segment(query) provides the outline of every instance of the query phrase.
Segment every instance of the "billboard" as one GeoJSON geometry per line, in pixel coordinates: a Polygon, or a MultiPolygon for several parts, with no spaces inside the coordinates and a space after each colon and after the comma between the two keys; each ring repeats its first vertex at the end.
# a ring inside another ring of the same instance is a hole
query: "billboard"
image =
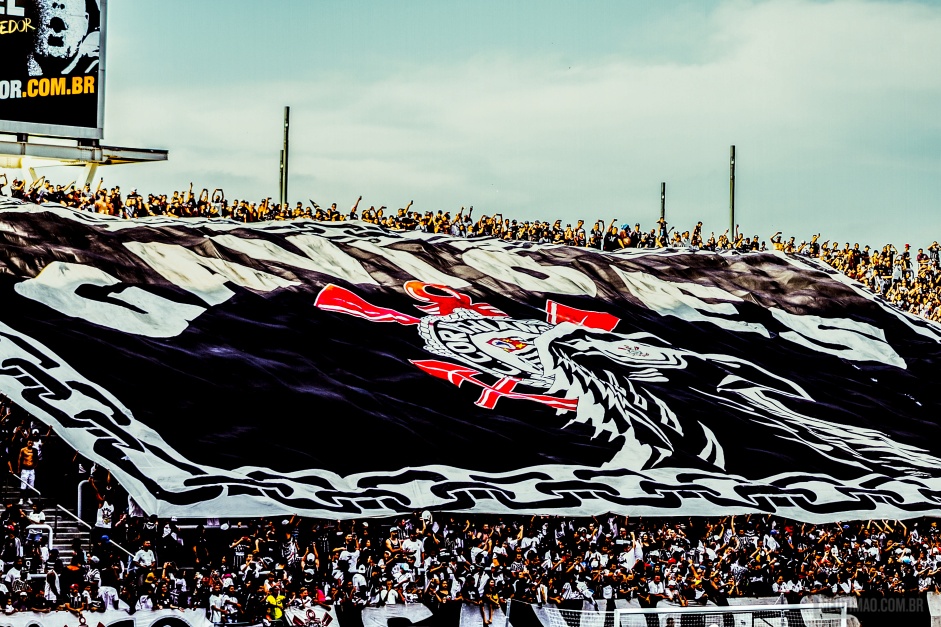
{"type": "Polygon", "coordinates": [[[0,0],[0,42],[4,51],[4,62],[0,74],[0,132],[19,133],[74,138],[97,139],[102,137],[104,97],[104,63],[106,0],[0,0]]]}

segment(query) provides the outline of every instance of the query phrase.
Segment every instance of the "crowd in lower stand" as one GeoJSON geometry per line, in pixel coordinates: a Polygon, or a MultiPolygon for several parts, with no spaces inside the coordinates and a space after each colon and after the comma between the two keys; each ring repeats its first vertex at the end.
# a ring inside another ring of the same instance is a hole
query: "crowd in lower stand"
{"type": "Polygon", "coordinates": [[[131,611],[167,608],[201,608],[215,622],[250,622],[281,619],[286,608],[350,608],[422,603],[433,608],[455,601],[477,605],[486,623],[510,598],[530,603],[605,607],[611,599],[635,599],[641,606],[710,604],[725,605],[732,596],[777,596],[794,603],[805,595],[895,597],[937,591],[941,569],[941,533],[935,520],[899,521],[878,520],[812,525],[764,515],[670,519],[608,515],[589,518],[506,515],[474,515],[421,512],[394,518],[334,521],[289,516],[272,519],[185,521],[147,516],[105,471],[70,451],[53,433],[7,401],[0,404],[0,429],[13,491],[0,518],[7,536],[0,542],[0,608],[7,612],[61,609],[79,613],[114,608],[131,611]],[[87,479],[89,538],[74,541],[68,551],[49,550],[46,515],[39,499],[74,499],[76,484],[87,479]]]}
{"type": "Polygon", "coordinates": [[[735,233],[704,234],[702,221],[682,233],[660,218],[649,230],[636,224],[599,220],[589,226],[582,220],[563,226],[562,222],[509,220],[501,214],[473,216],[473,207],[452,212],[414,211],[412,202],[392,212],[385,206],[360,209],[361,196],[348,211],[339,210],[336,203],[325,209],[312,200],[308,204],[280,205],[267,198],[259,202],[227,198],[222,189],[194,191],[191,183],[188,190],[143,196],[134,189],[125,194],[119,187],[56,185],[42,178],[31,184],[18,180],[8,182],[5,175],[0,175],[0,194],[38,203],[57,203],[81,210],[129,218],[159,215],[183,218],[225,218],[246,222],[301,219],[324,221],[360,220],[396,231],[420,231],[462,237],[488,237],[585,247],[608,251],[635,248],[683,247],[717,251],[736,250],[742,252],[774,250],[817,258],[882,296],[896,307],[931,320],[941,321],[941,269],[939,265],[939,245],[937,241],[914,252],[908,243],[900,250],[890,243],[880,248],[820,240],[820,233],[800,242],[776,232],[765,241],[757,235],[749,237],[736,226],[735,233]]]}

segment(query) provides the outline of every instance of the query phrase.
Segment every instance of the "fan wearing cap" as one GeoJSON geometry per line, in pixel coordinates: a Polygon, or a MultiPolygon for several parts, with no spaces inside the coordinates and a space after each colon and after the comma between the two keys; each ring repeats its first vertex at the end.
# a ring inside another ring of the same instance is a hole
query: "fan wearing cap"
{"type": "Polygon", "coordinates": [[[368,583],[365,576],[366,570],[365,565],[359,565],[356,570],[351,580],[352,586],[357,593],[364,591],[368,588],[368,583]]]}
{"type": "Polygon", "coordinates": [[[266,616],[269,621],[274,622],[280,622],[284,616],[284,606],[286,598],[281,591],[280,585],[276,584],[270,587],[269,592],[265,600],[266,608],[266,616]]]}
{"type": "Polygon", "coordinates": [[[12,607],[14,612],[18,612],[27,611],[29,608],[29,599],[28,599],[30,590],[29,585],[26,581],[22,581],[19,585],[15,587],[11,590],[11,594],[8,600],[8,607],[12,607]]]}
{"type": "Polygon", "coordinates": [[[79,584],[73,583],[70,587],[64,603],[61,607],[61,609],[68,611],[78,616],[85,610],[84,598],[79,584]]]}

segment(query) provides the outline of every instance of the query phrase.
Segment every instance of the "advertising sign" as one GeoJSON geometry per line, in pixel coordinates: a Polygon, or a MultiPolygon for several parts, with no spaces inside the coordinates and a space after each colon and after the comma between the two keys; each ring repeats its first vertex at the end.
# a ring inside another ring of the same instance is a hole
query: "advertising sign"
{"type": "Polygon", "coordinates": [[[106,0],[0,0],[0,47],[4,52],[4,62],[0,74],[0,132],[17,133],[73,138],[98,139],[102,137],[104,93],[104,63],[106,0]]]}

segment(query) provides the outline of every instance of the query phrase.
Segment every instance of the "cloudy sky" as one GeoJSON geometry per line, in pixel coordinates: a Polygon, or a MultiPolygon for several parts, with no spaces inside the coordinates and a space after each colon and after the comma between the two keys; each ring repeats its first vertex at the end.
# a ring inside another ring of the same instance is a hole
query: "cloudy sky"
{"type": "Polygon", "coordinates": [[[941,238],[941,3],[836,1],[559,2],[550,0],[505,2],[271,0],[110,0],[105,140],[107,144],[170,149],[169,163],[103,169],[107,183],[161,192],[187,186],[224,188],[229,198],[276,197],[282,107],[292,106],[291,199],[348,206],[362,193],[365,205],[400,207],[413,198],[419,210],[452,210],[471,205],[480,213],[575,222],[578,217],[649,223],[658,216],[660,181],[667,182],[667,219],[686,226],[701,218],[709,231],[721,232],[728,225],[728,152],[736,144],[738,220],[747,232],[767,236],[779,229],[802,238],[821,230],[831,239],[877,244],[941,238]]]}

